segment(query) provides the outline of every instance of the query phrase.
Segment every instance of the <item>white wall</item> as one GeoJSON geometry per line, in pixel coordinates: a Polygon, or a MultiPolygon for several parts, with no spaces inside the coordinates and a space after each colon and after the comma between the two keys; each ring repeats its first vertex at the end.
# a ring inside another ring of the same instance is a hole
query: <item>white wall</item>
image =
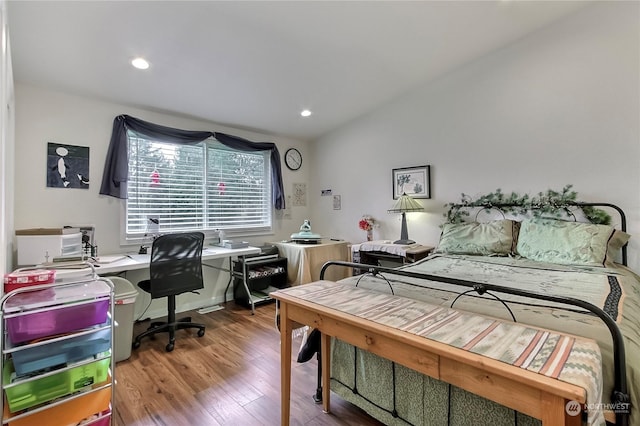
{"type": "Polygon", "coordinates": [[[369,214],[382,223],[373,236],[380,239],[398,239],[400,232],[399,216],[386,213],[392,204],[391,169],[428,164],[432,166],[432,200],[422,200],[427,212],[408,215],[409,238],[428,245],[437,244],[445,203],[459,201],[461,193],[478,196],[500,188],[505,192],[536,193],[573,184],[581,201],[607,201],[620,205],[627,213],[632,241],[630,245],[630,265],[640,271],[640,57],[640,2],[605,2],[588,6],[576,14],[444,76],[318,140],[312,147],[314,162],[310,181],[315,224],[319,233],[338,236],[354,242],[365,240],[365,234],[356,224],[363,214],[369,214]],[[328,197],[320,197],[320,190],[327,188],[342,196],[342,210],[333,210],[328,197]]]}
{"type": "MultiPolygon", "coordinates": [[[[122,231],[120,223],[124,201],[100,195],[99,191],[106,154],[111,134],[113,120],[117,115],[126,114],[155,123],[184,129],[218,131],[242,137],[258,142],[275,142],[282,156],[289,147],[297,147],[307,159],[308,146],[306,142],[225,127],[214,123],[188,119],[45,89],[33,86],[16,83],[15,216],[15,229],[38,227],[57,227],[67,225],[95,225],[99,254],[136,251],[140,245],[124,246],[120,244],[122,231]],[[90,147],[90,189],[46,188],[46,153],[48,141],[90,147]]],[[[290,207],[286,212],[278,211],[274,213],[274,234],[247,238],[252,244],[259,245],[267,241],[279,241],[289,237],[292,232],[297,232],[302,222],[309,214],[309,207],[290,207]]],[[[212,299],[211,303],[218,303],[221,299],[229,275],[207,268],[205,277],[208,283],[201,297],[181,296],[182,310],[201,304],[203,300],[212,299]]],[[[283,165],[283,177],[285,184],[285,192],[290,195],[293,182],[307,183],[309,168],[306,161],[300,171],[292,172],[283,165]]],[[[152,316],[166,311],[165,301],[161,300],[150,307],[152,316]]],[[[130,273],[127,277],[134,283],[145,278],[145,273],[130,273]]],[[[242,234],[231,237],[242,238],[242,234]]],[[[216,266],[223,266],[220,260],[216,266]]]]}
{"type": "MultiPolygon", "coordinates": [[[[308,207],[290,207],[289,218],[277,212],[274,235],[263,240],[281,240],[296,232],[304,218],[311,218],[314,232],[359,243],[366,235],[356,225],[362,214],[372,214],[382,225],[375,230],[375,238],[396,239],[400,232],[399,216],[386,213],[391,204],[391,168],[431,164],[433,199],[422,201],[428,212],[409,215],[409,237],[425,244],[437,244],[444,204],[459,200],[461,191],[474,196],[496,190],[535,193],[572,183],[583,201],[610,201],[626,209],[631,234],[630,265],[640,271],[640,163],[639,4],[635,2],[609,2],[594,4],[561,21],[432,82],[311,144],[228,128],[216,124],[177,117],[16,83],[15,228],[77,224],[95,224],[101,254],[137,248],[119,246],[121,201],[97,195],[113,119],[117,114],[128,114],[156,123],[188,129],[222,131],[257,141],[276,141],[282,155],[288,147],[297,147],[305,157],[301,171],[291,172],[284,167],[285,190],[290,194],[293,182],[308,184],[308,207]],[[46,142],[56,142],[91,147],[90,190],[46,188],[46,142]],[[320,189],[330,189],[342,198],[342,210],[332,210],[332,197],[320,197],[320,189]]],[[[209,271],[207,280],[215,282],[201,298],[219,300],[227,278],[209,271]]],[[[162,312],[165,306],[153,304],[150,311],[162,312]]]]}
{"type": "Polygon", "coordinates": [[[7,14],[6,1],[2,0],[0,4],[0,42],[1,46],[0,59],[0,182],[0,274],[10,271],[12,264],[13,240],[11,236],[13,232],[13,192],[14,178],[13,174],[14,168],[14,91],[10,44],[7,23],[7,14]]]}

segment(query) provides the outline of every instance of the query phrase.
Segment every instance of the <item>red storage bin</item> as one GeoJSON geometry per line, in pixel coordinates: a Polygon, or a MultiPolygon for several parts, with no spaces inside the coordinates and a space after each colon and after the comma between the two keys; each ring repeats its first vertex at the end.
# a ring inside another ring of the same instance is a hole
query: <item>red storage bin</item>
{"type": "Polygon", "coordinates": [[[24,287],[38,285],[55,283],[55,270],[37,269],[31,269],[21,270],[19,269],[4,276],[4,289],[5,293],[24,287]]]}

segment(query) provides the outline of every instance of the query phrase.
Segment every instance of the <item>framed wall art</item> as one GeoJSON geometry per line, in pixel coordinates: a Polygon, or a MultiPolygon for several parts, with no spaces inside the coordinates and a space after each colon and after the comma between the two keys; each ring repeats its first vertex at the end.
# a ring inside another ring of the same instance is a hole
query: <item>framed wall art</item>
{"type": "Polygon", "coordinates": [[[49,142],[47,146],[47,187],[60,188],[74,188],[89,189],[89,147],[61,144],[49,142]]]}
{"type": "Polygon", "coordinates": [[[392,170],[392,175],[393,199],[397,199],[404,193],[414,198],[422,198],[426,199],[431,198],[430,183],[430,166],[428,165],[411,167],[397,168],[392,170]]]}

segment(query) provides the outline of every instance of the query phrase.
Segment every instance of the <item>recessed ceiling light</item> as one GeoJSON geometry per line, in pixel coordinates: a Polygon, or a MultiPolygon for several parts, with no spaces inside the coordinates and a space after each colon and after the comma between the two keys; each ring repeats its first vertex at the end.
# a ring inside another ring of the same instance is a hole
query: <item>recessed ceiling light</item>
{"type": "Polygon", "coordinates": [[[306,109],[304,110],[302,110],[300,114],[303,117],[307,117],[311,115],[313,113],[310,110],[306,109]]]}
{"type": "Polygon", "coordinates": [[[132,60],[131,63],[135,68],[139,69],[144,70],[149,68],[149,62],[144,59],[140,57],[139,57],[132,60]]]}

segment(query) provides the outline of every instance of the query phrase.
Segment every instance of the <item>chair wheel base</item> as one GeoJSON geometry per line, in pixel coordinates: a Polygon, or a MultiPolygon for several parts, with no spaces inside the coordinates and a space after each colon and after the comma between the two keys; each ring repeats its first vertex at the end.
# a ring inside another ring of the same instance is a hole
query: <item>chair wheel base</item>
{"type": "Polygon", "coordinates": [[[151,328],[136,336],[132,344],[132,349],[137,349],[140,347],[142,338],[148,337],[152,340],[156,340],[156,335],[159,333],[169,333],[170,340],[166,347],[166,351],[169,352],[173,351],[175,344],[175,332],[184,329],[192,329],[197,328],[197,336],[201,337],[205,335],[205,327],[203,324],[187,322],[173,322],[169,323],[160,323],[161,325],[151,328]]]}

